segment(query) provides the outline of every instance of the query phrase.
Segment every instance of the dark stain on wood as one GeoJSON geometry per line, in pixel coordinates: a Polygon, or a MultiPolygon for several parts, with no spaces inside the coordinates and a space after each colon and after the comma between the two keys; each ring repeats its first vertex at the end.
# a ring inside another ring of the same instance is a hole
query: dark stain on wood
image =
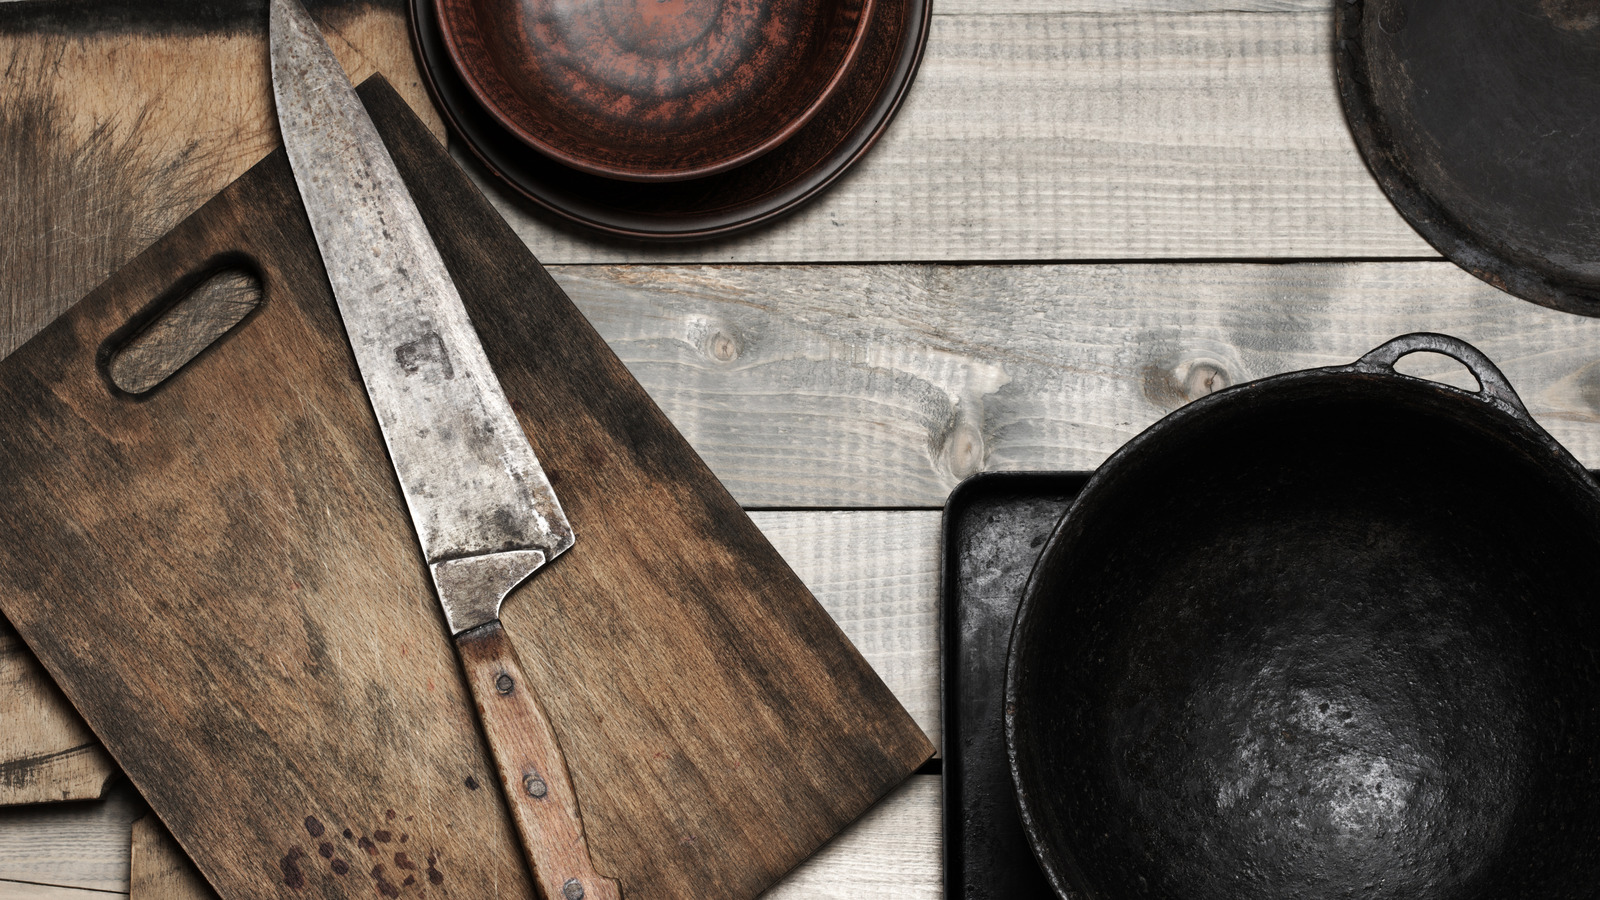
{"type": "Polygon", "coordinates": [[[98,744],[90,743],[55,752],[0,762],[0,786],[11,789],[24,787],[36,779],[45,766],[53,762],[77,755],[98,752],[98,744]]]}
{"type": "Polygon", "coordinates": [[[304,819],[304,826],[306,830],[311,837],[321,837],[325,832],[325,827],[315,816],[309,815],[304,819]]]}
{"type": "Polygon", "coordinates": [[[294,847],[281,859],[280,864],[283,877],[283,883],[291,888],[302,889],[306,886],[306,880],[299,867],[299,861],[307,855],[298,847],[294,847]]]}
{"type": "Polygon", "coordinates": [[[385,897],[392,898],[398,897],[400,892],[396,886],[389,882],[386,876],[383,865],[379,864],[373,868],[369,874],[373,878],[377,891],[385,897]]]}

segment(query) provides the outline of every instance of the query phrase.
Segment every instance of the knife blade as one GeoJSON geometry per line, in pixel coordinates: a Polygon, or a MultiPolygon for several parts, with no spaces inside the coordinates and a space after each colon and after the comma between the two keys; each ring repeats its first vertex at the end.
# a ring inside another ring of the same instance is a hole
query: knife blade
{"type": "Polygon", "coordinates": [[[498,619],[508,592],[574,544],[574,532],[482,349],[458,292],[383,142],[317,27],[298,0],[271,0],[270,47],[273,90],[283,141],[356,361],[477,707],[537,888],[546,900],[611,900],[620,896],[616,882],[597,873],[588,850],[579,805],[559,742],[498,619]]]}

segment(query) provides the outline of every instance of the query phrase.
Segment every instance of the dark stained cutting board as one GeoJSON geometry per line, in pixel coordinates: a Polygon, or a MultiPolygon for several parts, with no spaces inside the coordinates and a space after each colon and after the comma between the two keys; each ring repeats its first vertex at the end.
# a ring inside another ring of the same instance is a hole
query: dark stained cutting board
{"type": "MultiPolygon", "coordinates": [[[[222,897],[529,896],[529,885],[451,648],[284,159],[270,156],[0,365],[0,607],[222,897]],[[175,375],[138,396],[112,387],[128,344],[173,325],[167,310],[218,270],[259,280],[261,305],[175,375]]],[[[862,658],[593,330],[385,82],[374,78],[361,89],[458,283],[489,354],[579,535],[577,546],[509,597],[503,616],[567,752],[597,862],[633,899],[752,896],[778,878],[929,758],[933,748],[862,658]]]]}

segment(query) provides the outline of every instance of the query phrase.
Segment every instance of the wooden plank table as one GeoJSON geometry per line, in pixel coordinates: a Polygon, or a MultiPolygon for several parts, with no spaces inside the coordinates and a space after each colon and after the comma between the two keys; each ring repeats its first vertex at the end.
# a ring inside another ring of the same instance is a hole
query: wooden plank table
{"type": "MultiPolygon", "coordinates": [[[[1362,165],[1343,123],[1333,80],[1331,0],[1154,0],[1131,7],[1106,0],[937,0],[926,60],[908,102],[883,141],[857,169],[794,217],[741,238],[693,246],[643,247],[601,241],[550,225],[485,183],[491,198],[834,616],[932,737],[938,740],[938,508],[959,480],[980,470],[1089,469],[1157,418],[1207,390],[1292,369],[1349,361],[1386,338],[1411,330],[1447,331],[1477,344],[1503,368],[1538,420],[1589,466],[1600,465],[1600,325],[1508,297],[1442,261],[1393,211],[1362,165]]],[[[139,799],[114,783],[101,800],[0,810],[0,898],[88,898],[129,891],[129,826],[143,812],[139,799]]],[[[941,894],[938,776],[918,776],[774,891],[780,897],[929,897],[941,894]]],[[[0,302],[0,346],[13,348],[93,282],[0,302]]],[[[24,213],[0,166],[0,241],[13,240],[24,213]]],[[[1438,358],[1412,358],[1406,370],[1449,379],[1465,375],[1438,358]]],[[[0,148],[13,124],[0,105],[0,148]]]]}

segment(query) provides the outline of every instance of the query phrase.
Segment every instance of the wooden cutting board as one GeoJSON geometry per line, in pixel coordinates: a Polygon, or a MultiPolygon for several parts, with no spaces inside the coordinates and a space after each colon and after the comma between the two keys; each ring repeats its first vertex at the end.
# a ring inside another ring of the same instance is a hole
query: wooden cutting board
{"type": "MultiPolygon", "coordinates": [[[[222,897],[528,896],[530,888],[460,674],[285,162],[274,153],[0,365],[0,607],[222,897]],[[247,309],[257,283],[260,305],[175,374],[143,393],[126,393],[166,331],[226,327],[218,311],[247,309]],[[199,309],[191,295],[222,298],[199,309]]],[[[503,616],[568,755],[598,866],[621,881],[627,898],[753,897],[926,761],[934,749],[845,637],[554,283],[383,80],[374,78],[361,91],[423,211],[506,389],[579,535],[577,546],[508,597],[503,616]]]]}
{"type": "MultiPolygon", "coordinates": [[[[266,5],[258,0],[208,0],[203,8],[157,0],[44,0],[0,3],[0,59],[7,60],[0,91],[0,221],[0,357],[10,352],[277,146],[278,141],[267,62],[266,5]]],[[[0,620],[0,805],[97,798],[115,768],[5,620],[0,620]]],[[[332,48],[356,82],[381,70],[436,135],[445,134],[416,67],[410,44],[405,0],[308,0],[332,48]]]]}

